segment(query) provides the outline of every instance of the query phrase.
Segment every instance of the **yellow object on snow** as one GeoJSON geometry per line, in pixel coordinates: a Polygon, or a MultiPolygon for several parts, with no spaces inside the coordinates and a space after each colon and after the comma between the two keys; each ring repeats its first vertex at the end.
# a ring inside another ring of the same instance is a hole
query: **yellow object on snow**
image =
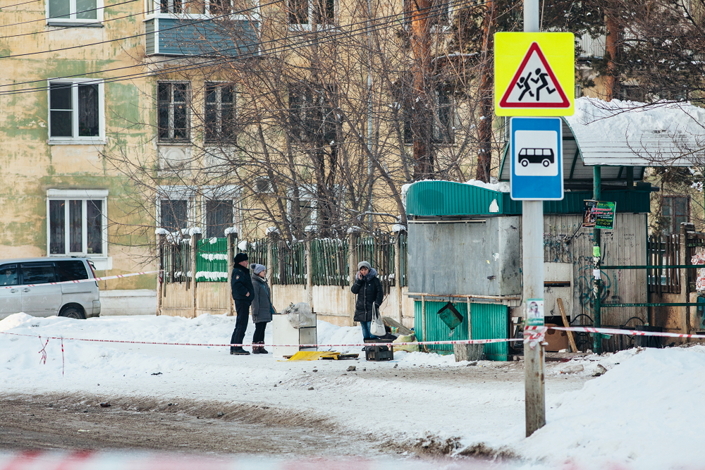
{"type": "MultiPolygon", "coordinates": [[[[398,351],[419,352],[419,345],[415,344],[413,345],[407,345],[393,346],[394,351],[398,351]]],[[[397,343],[416,342],[416,338],[414,334],[408,335],[402,335],[398,336],[396,340],[394,340],[392,344],[397,343]]]]}
{"type": "Polygon", "coordinates": [[[292,361],[311,361],[318,360],[324,358],[328,358],[337,360],[339,358],[340,352],[330,351],[299,351],[293,355],[287,360],[292,361]]]}

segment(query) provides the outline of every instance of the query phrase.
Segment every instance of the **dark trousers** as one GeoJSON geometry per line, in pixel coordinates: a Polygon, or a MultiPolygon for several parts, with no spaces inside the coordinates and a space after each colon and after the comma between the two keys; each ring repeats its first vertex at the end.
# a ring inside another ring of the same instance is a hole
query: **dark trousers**
{"type": "Polygon", "coordinates": [[[260,323],[255,323],[255,331],[253,337],[253,343],[257,343],[264,342],[265,331],[267,324],[267,322],[258,322],[260,323]]]}
{"type": "Polygon", "coordinates": [[[250,305],[249,302],[235,300],[236,316],[236,325],[231,338],[231,344],[242,344],[248,324],[249,314],[249,309],[250,305]]]}

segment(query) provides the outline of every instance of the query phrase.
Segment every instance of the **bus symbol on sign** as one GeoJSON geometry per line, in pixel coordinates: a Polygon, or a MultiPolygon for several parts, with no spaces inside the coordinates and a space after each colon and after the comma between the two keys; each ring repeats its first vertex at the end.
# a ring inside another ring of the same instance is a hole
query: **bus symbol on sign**
{"type": "Polygon", "coordinates": [[[547,167],[555,161],[555,155],[553,149],[549,148],[521,148],[519,154],[519,162],[521,166],[526,167],[530,164],[541,164],[545,167],[547,167]]]}

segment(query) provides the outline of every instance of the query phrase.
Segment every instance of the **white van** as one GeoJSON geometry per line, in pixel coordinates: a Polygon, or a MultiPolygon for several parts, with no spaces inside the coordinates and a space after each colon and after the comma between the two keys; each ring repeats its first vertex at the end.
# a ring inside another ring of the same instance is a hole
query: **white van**
{"type": "Polygon", "coordinates": [[[27,314],[44,317],[54,315],[80,319],[99,316],[101,309],[100,295],[97,282],[87,280],[95,278],[94,269],[90,261],[84,258],[30,258],[26,259],[0,260],[0,319],[14,313],[23,312],[27,314]]]}

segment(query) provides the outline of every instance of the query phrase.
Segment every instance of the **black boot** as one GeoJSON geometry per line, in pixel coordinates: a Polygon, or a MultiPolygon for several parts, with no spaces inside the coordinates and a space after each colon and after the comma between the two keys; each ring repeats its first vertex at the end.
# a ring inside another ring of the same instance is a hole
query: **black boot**
{"type": "Polygon", "coordinates": [[[231,347],[230,352],[231,355],[250,355],[250,352],[249,352],[245,350],[241,347],[231,347]]]}
{"type": "MultiPolygon", "coordinates": [[[[268,354],[268,351],[262,346],[253,346],[253,354],[268,354]]],[[[253,343],[260,345],[265,343],[262,340],[261,342],[253,343]]]]}

